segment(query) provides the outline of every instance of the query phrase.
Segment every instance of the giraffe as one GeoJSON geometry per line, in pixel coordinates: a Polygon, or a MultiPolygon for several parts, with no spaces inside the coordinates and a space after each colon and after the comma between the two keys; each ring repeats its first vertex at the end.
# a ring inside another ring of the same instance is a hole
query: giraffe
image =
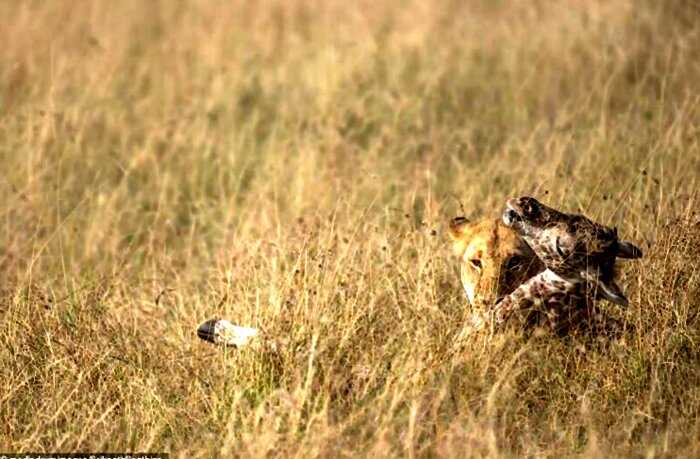
{"type": "Polygon", "coordinates": [[[594,222],[582,215],[566,214],[551,208],[530,197],[523,197],[508,200],[503,216],[504,224],[513,229],[524,239],[546,266],[546,270],[524,283],[495,307],[493,313],[494,324],[501,324],[515,311],[524,310],[535,304],[544,306],[545,310],[553,311],[563,304],[568,303],[569,311],[592,310],[595,299],[602,298],[620,305],[628,305],[628,300],[615,281],[615,258],[637,259],[642,257],[642,251],[630,242],[618,240],[617,230],[594,222]]]}

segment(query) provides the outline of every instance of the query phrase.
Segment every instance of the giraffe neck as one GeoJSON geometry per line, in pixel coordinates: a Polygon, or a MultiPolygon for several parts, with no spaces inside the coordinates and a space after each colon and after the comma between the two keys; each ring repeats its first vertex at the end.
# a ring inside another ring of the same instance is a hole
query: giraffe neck
{"type": "Polygon", "coordinates": [[[582,299],[585,300],[585,294],[581,296],[582,284],[565,279],[549,269],[534,276],[520,286],[496,305],[492,312],[495,325],[503,324],[514,312],[536,308],[547,310],[557,309],[562,305],[572,303],[579,303],[582,299]]]}

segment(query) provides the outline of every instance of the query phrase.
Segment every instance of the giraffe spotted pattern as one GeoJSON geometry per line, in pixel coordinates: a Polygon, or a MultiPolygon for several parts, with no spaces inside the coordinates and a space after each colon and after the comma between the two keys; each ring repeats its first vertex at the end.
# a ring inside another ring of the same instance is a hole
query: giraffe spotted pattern
{"type": "Polygon", "coordinates": [[[602,298],[625,306],[628,301],[614,279],[616,258],[641,258],[642,251],[629,242],[618,240],[617,230],[594,222],[584,216],[566,214],[548,207],[531,197],[523,197],[509,200],[503,216],[504,224],[514,229],[528,244],[548,269],[525,282],[495,306],[492,316],[495,325],[503,324],[510,316],[534,310],[544,311],[546,317],[576,317],[596,311],[595,299],[602,298]]]}
{"type": "Polygon", "coordinates": [[[504,223],[515,230],[531,247],[547,268],[562,278],[577,283],[588,282],[594,289],[597,296],[621,305],[627,305],[628,301],[620,288],[615,282],[615,258],[625,258],[634,259],[642,257],[642,251],[630,242],[619,240],[617,230],[592,221],[583,215],[565,214],[549,207],[530,197],[522,197],[508,200],[506,209],[503,215],[504,223]]]}

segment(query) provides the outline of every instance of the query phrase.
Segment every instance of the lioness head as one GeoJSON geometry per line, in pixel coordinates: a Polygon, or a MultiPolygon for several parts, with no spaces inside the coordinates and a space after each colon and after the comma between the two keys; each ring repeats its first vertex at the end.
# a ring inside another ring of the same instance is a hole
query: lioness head
{"type": "Polygon", "coordinates": [[[510,293],[522,283],[543,270],[544,266],[531,249],[514,231],[503,224],[500,219],[490,219],[471,222],[461,216],[450,221],[449,230],[454,253],[460,258],[461,280],[471,306],[478,309],[488,308],[501,298],[510,293]]]}

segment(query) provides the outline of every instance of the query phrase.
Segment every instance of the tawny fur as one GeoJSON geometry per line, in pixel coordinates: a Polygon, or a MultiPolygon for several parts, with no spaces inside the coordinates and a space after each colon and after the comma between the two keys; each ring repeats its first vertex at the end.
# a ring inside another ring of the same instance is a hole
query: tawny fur
{"type": "Polygon", "coordinates": [[[544,265],[540,262],[527,244],[511,229],[507,227],[498,219],[486,219],[470,222],[460,217],[450,221],[449,234],[452,241],[453,253],[459,257],[461,281],[472,309],[478,312],[490,310],[496,301],[509,294],[525,281],[545,269],[544,265]]]}

